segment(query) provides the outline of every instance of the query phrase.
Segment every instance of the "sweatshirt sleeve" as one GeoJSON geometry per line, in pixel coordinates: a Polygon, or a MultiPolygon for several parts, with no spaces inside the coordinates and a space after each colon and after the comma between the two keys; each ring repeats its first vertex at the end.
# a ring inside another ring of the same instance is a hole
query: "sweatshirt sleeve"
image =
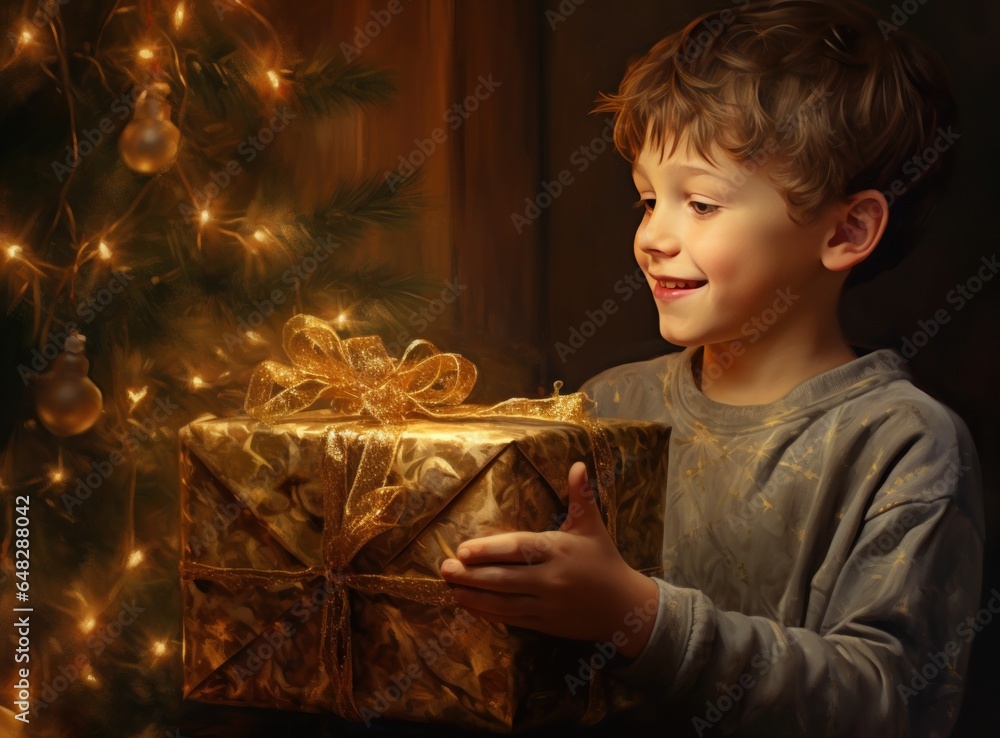
{"type": "MultiPolygon", "coordinates": [[[[749,736],[879,736],[947,736],[957,716],[971,643],[982,621],[979,605],[982,572],[983,520],[978,459],[964,423],[942,407],[940,416],[948,413],[951,434],[917,433],[893,448],[874,449],[873,458],[890,458],[876,488],[859,506],[858,521],[842,520],[839,525],[855,525],[859,532],[850,546],[829,552],[823,566],[836,566],[838,573],[830,578],[813,577],[805,627],[796,627],[763,617],[721,610],[702,592],[657,579],[660,598],[653,633],[644,651],[616,676],[647,693],[675,718],[690,725],[696,735],[737,733],[749,736]]],[[[863,454],[856,463],[873,463],[863,454]]]]}

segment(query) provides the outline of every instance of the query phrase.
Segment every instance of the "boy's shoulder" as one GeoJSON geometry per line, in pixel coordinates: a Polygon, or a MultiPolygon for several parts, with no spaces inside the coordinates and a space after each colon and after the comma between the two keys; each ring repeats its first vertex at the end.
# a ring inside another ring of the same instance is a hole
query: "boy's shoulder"
{"type": "Polygon", "coordinates": [[[865,516],[869,520],[889,510],[908,503],[940,504],[945,499],[975,522],[976,530],[983,534],[983,517],[980,463],[974,440],[968,427],[960,415],[945,403],[918,387],[908,377],[895,379],[867,394],[858,396],[838,410],[841,415],[840,424],[845,436],[836,446],[848,455],[842,457],[845,463],[880,479],[878,491],[871,500],[865,516]]]}
{"type": "Polygon", "coordinates": [[[628,363],[608,368],[586,381],[579,389],[596,402],[598,413],[602,416],[625,417],[638,420],[664,421],[665,405],[668,401],[667,391],[678,368],[685,365],[685,350],[666,354],[647,360],[628,363]]]}
{"type": "Polygon", "coordinates": [[[837,411],[857,415],[861,424],[898,430],[909,429],[913,439],[924,436],[934,437],[936,442],[948,447],[972,445],[971,433],[961,417],[942,401],[916,385],[904,358],[895,350],[881,349],[858,359],[855,363],[865,368],[858,375],[858,391],[848,392],[837,411]]]}

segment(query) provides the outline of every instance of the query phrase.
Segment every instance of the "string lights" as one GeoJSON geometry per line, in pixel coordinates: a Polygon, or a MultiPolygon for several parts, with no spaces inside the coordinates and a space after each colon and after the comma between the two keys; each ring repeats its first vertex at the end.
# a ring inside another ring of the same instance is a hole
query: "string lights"
{"type": "Polygon", "coordinates": [[[137,389],[131,388],[126,390],[130,405],[130,411],[134,411],[134,410],[148,394],[148,386],[143,386],[137,389]]]}
{"type": "Polygon", "coordinates": [[[125,565],[129,569],[134,569],[142,563],[145,557],[143,553],[140,549],[135,549],[130,553],[125,565]]]}

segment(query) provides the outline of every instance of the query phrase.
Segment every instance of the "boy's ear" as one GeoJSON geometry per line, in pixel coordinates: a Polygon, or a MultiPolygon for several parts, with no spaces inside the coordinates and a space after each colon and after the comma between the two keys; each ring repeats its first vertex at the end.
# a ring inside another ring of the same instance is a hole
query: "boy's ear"
{"type": "Polygon", "coordinates": [[[887,226],[889,214],[888,204],[884,196],[880,191],[872,189],[861,191],[850,196],[844,201],[834,206],[834,233],[823,250],[822,260],[827,269],[834,271],[843,271],[854,267],[870,255],[880,240],[887,226]]]}

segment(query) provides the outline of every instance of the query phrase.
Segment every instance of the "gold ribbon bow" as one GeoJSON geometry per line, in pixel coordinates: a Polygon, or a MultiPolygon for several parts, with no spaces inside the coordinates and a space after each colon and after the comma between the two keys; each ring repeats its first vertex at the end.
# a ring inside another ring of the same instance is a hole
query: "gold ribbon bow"
{"type": "Polygon", "coordinates": [[[267,360],[256,367],[250,379],[245,405],[248,414],[268,424],[280,417],[303,410],[322,397],[338,401],[338,411],[347,415],[369,415],[383,422],[398,422],[417,412],[434,415],[428,406],[458,405],[466,399],[476,381],[477,373],[473,363],[458,354],[438,352],[431,342],[423,340],[412,341],[398,361],[390,357],[379,337],[361,337],[342,340],[328,323],[315,317],[299,314],[288,320],[283,329],[283,347],[292,363],[287,365],[267,360]],[[285,388],[272,396],[275,385],[285,388]]]}

